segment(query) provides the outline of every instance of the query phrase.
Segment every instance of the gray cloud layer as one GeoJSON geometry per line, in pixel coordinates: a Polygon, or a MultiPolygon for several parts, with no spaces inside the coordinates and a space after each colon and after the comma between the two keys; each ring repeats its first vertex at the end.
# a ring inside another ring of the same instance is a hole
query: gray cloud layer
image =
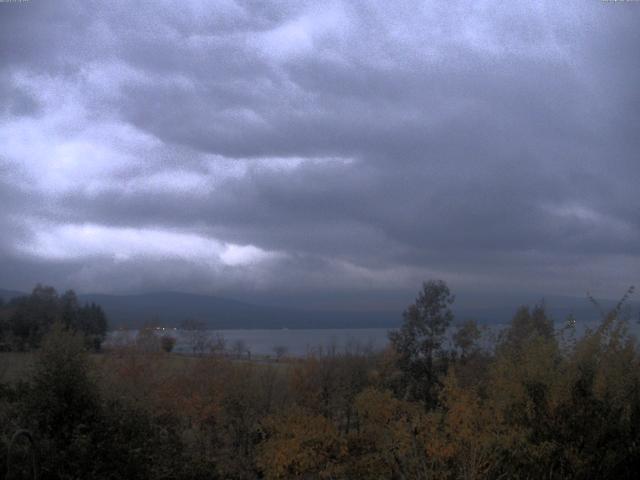
{"type": "Polygon", "coordinates": [[[580,293],[589,288],[611,296],[637,280],[640,263],[639,155],[640,139],[640,7],[632,3],[580,2],[393,2],[216,2],[85,2],[32,2],[0,4],[0,202],[0,285],[21,289],[38,280],[94,291],[164,288],[245,296],[251,292],[269,296],[317,292],[318,298],[380,299],[393,292],[413,292],[424,277],[443,277],[457,289],[580,293]]]}

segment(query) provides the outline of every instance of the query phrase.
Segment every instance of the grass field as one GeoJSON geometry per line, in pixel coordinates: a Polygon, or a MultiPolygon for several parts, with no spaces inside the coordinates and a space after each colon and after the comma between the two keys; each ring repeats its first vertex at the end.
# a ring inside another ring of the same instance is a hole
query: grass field
{"type": "Polygon", "coordinates": [[[24,353],[16,352],[0,352],[0,383],[14,382],[26,378],[35,362],[36,356],[33,352],[24,353]]]}
{"type": "MultiPolygon", "coordinates": [[[[0,352],[0,383],[10,383],[28,378],[30,371],[36,362],[37,356],[37,352],[0,352]]],[[[194,362],[198,361],[201,357],[178,354],[157,354],[147,357],[149,361],[153,361],[157,367],[168,373],[183,371],[189,367],[194,362]]],[[[279,361],[272,359],[257,356],[251,360],[245,359],[233,359],[233,363],[248,363],[256,365],[271,365],[279,368],[285,368],[291,364],[292,359],[283,359],[279,361]]],[[[118,355],[112,352],[90,354],[90,358],[95,361],[99,369],[113,359],[112,355],[118,355]]]]}

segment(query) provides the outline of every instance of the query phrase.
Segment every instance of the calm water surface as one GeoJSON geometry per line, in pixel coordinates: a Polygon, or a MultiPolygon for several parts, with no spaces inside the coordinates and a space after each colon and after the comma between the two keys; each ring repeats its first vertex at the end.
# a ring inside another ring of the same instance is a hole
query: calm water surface
{"type": "MultiPolygon", "coordinates": [[[[167,335],[176,338],[175,351],[181,353],[193,353],[194,336],[203,341],[205,352],[222,338],[226,351],[236,351],[242,344],[242,351],[261,356],[275,356],[277,349],[289,356],[303,356],[321,351],[326,352],[332,350],[339,352],[369,349],[375,351],[383,350],[388,343],[388,329],[380,328],[365,329],[248,329],[204,331],[194,333],[173,329],[157,330],[157,336],[167,335]]],[[[138,334],[136,329],[126,331],[113,331],[108,334],[106,346],[112,346],[133,342],[138,334]]],[[[495,342],[499,333],[506,325],[498,324],[484,327],[484,334],[480,344],[485,348],[490,348],[495,342]]],[[[587,328],[597,328],[597,321],[575,325],[574,335],[580,337],[587,328]]],[[[640,328],[636,321],[629,324],[630,333],[640,336],[640,328]]],[[[556,329],[562,328],[564,324],[557,322],[556,329]]],[[[450,338],[444,343],[451,343],[450,338]]],[[[453,333],[451,328],[449,334],[453,333]]]]}
{"type": "MultiPolygon", "coordinates": [[[[273,329],[229,330],[207,331],[199,332],[209,344],[215,344],[218,338],[222,338],[228,350],[233,350],[241,341],[246,349],[254,355],[275,355],[276,348],[280,347],[284,349],[287,355],[298,356],[303,356],[321,349],[325,351],[332,349],[339,351],[367,348],[374,350],[382,350],[388,342],[387,329],[372,328],[374,329],[273,329]]],[[[159,331],[157,335],[166,335],[174,337],[177,341],[174,351],[184,353],[191,353],[193,333],[177,330],[168,329],[159,331]]],[[[134,340],[137,334],[136,330],[110,332],[107,341],[107,345],[115,345],[134,340]]]]}

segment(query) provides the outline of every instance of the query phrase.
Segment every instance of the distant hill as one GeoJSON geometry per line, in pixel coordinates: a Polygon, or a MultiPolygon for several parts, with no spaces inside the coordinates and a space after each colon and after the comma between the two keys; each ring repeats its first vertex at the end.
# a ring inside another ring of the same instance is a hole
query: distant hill
{"type": "Polygon", "coordinates": [[[255,305],[233,300],[210,296],[172,292],[157,292],[137,295],[109,295],[99,294],[79,295],[81,301],[94,302],[103,307],[113,327],[138,327],[149,321],[174,326],[186,319],[201,320],[212,329],[263,328],[362,328],[393,327],[399,323],[400,315],[394,312],[348,312],[342,311],[328,312],[255,305]]]}
{"type": "MultiPolygon", "coordinates": [[[[257,305],[229,299],[203,295],[169,292],[157,292],[137,295],[80,295],[81,301],[92,301],[102,305],[109,318],[112,326],[138,327],[149,321],[174,326],[188,318],[204,321],[211,329],[264,328],[392,328],[400,326],[402,319],[402,309],[395,311],[324,311],[257,305]]],[[[475,306],[469,302],[454,306],[456,321],[472,319],[485,324],[501,324],[509,322],[519,305],[535,305],[542,297],[533,296],[501,298],[496,295],[483,298],[490,306],[475,306]]],[[[551,296],[544,299],[548,312],[556,321],[561,322],[571,313],[581,322],[598,321],[599,313],[587,298],[551,296]]],[[[640,305],[637,301],[628,304],[633,316],[637,317],[640,305]]],[[[601,304],[604,309],[612,308],[616,302],[604,299],[601,304]]]]}
{"type": "MultiPolygon", "coordinates": [[[[573,315],[578,322],[592,322],[601,319],[601,314],[586,296],[585,297],[528,295],[506,295],[501,297],[498,293],[491,295],[485,295],[482,299],[478,296],[470,299],[460,298],[462,304],[454,305],[454,310],[457,321],[471,318],[481,323],[489,324],[506,323],[510,321],[518,307],[524,305],[532,306],[544,302],[547,312],[557,323],[565,320],[569,315],[573,315]]],[[[630,302],[626,303],[625,310],[633,319],[637,319],[640,311],[640,302],[630,302]]],[[[608,312],[616,306],[618,301],[609,299],[597,299],[600,306],[604,311],[608,312]]]]}
{"type": "MultiPolygon", "coordinates": [[[[402,308],[392,311],[351,311],[341,310],[329,311],[298,308],[257,305],[235,300],[205,295],[171,292],[151,292],[153,293],[122,295],[94,294],[78,295],[81,302],[94,302],[102,306],[108,317],[111,328],[125,327],[137,328],[148,322],[153,322],[168,326],[176,326],[186,319],[202,320],[210,329],[333,328],[397,328],[402,322],[402,308]]],[[[486,324],[503,324],[509,322],[518,306],[538,304],[543,296],[530,295],[476,294],[458,296],[453,308],[456,322],[471,319],[486,324]]],[[[572,313],[580,323],[598,320],[599,313],[586,297],[546,296],[545,301],[548,312],[557,322],[561,322],[572,313]]],[[[0,297],[6,300],[26,293],[0,289],[0,297]]],[[[633,318],[638,318],[640,302],[629,302],[628,307],[633,318]]],[[[604,309],[611,309],[617,302],[610,300],[604,300],[600,302],[604,309]]]]}
{"type": "Polygon", "coordinates": [[[6,301],[11,300],[9,299],[17,297],[25,295],[27,295],[23,292],[8,290],[0,289],[0,298],[1,298],[6,301]]]}

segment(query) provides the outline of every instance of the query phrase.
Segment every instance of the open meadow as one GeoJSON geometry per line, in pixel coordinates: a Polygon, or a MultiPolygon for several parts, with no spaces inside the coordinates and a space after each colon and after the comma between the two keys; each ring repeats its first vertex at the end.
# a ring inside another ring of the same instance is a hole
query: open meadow
{"type": "Polygon", "coordinates": [[[35,363],[36,354],[33,352],[0,352],[0,383],[9,383],[27,379],[31,372],[35,363]]]}

